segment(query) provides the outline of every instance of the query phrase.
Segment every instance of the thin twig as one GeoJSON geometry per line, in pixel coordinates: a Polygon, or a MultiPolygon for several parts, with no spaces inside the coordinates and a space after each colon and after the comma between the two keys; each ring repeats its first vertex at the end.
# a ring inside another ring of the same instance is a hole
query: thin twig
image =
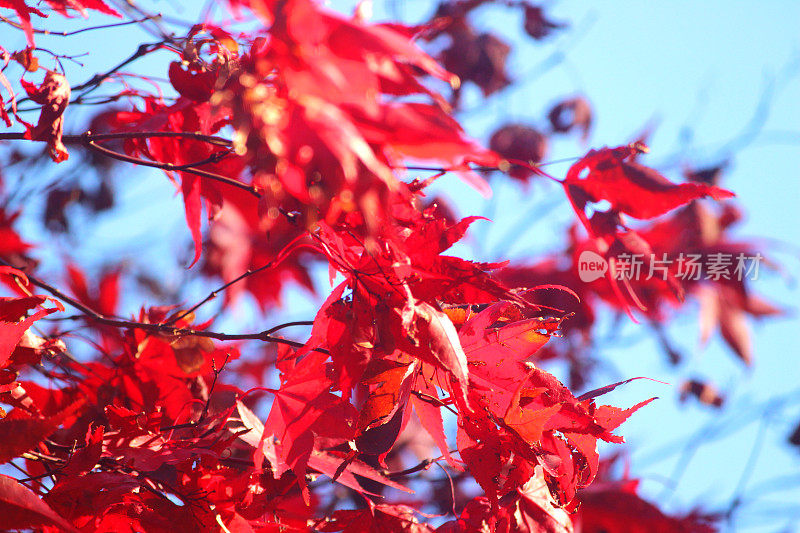
{"type": "Polygon", "coordinates": [[[583,156],[576,156],[537,163],[533,162],[513,161],[508,161],[506,166],[466,166],[444,167],[420,166],[391,166],[392,169],[400,170],[421,171],[427,171],[440,173],[444,172],[463,171],[467,170],[487,172],[500,171],[504,172],[514,167],[520,167],[528,169],[534,169],[546,166],[568,162],[573,162],[579,160],[583,156]]]}
{"type": "Polygon", "coordinates": [[[452,477],[445,467],[438,462],[433,463],[440,468],[444,473],[449,483],[451,502],[450,510],[453,516],[458,516],[456,512],[455,505],[455,489],[452,477]]]}
{"type": "Polygon", "coordinates": [[[87,147],[111,158],[126,162],[148,167],[157,168],[167,171],[181,171],[214,180],[246,191],[260,199],[261,195],[255,187],[246,184],[219,174],[207,171],[189,167],[187,165],[177,166],[170,163],[156,162],[126,155],[106,148],[93,141],[87,141],[85,144],[87,147]]]}
{"type": "MultiPolygon", "coordinates": [[[[88,148],[111,158],[138,165],[161,169],[169,172],[180,171],[211,179],[244,190],[260,199],[261,194],[256,187],[216,173],[192,167],[218,161],[229,154],[230,150],[224,151],[200,161],[179,165],[163,162],[151,161],[123,154],[99,145],[98,141],[113,139],[128,139],[162,137],[172,137],[187,138],[205,142],[215,145],[230,147],[232,141],[219,137],[188,132],[130,132],[103,134],[94,134],[87,132],[80,135],[66,135],[62,137],[62,141],[79,143],[88,148]]],[[[25,133],[19,132],[0,133],[0,140],[28,140],[25,133]]]]}
{"type": "Polygon", "coordinates": [[[215,153],[204,159],[180,165],[171,165],[171,170],[178,171],[185,170],[204,165],[218,162],[233,153],[233,148],[229,148],[215,153]]]}
{"type": "MultiPolygon", "coordinates": [[[[103,73],[97,74],[85,82],[71,88],[73,92],[84,91],[70,102],[72,104],[81,104],[86,95],[93,91],[104,81],[121,69],[135,60],[148,54],[156,50],[165,45],[165,41],[154,43],[147,43],[141,44],[133,54],[114,67],[103,73]]],[[[16,105],[32,99],[29,97],[24,97],[13,103],[16,105]]]]}
{"type": "MultiPolygon", "coordinates": [[[[31,29],[33,33],[54,36],[66,37],[90,31],[105,29],[141,23],[150,20],[155,20],[161,18],[161,14],[156,14],[156,15],[145,17],[139,19],[84,28],[72,31],[60,31],[44,30],[36,28],[31,29]]],[[[24,29],[22,25],[18,23],[0,15],[0,21],[4,22],[18,29],[24,29]]]]}
{"type": "MultiPolygon", "coordinates": [[[[288,257],[290,253],[297,250],[302,246],[297,243],[306,235],[302,234],[291,241],[280,251],[276,257],[267,263],[255,269],[250,269],[208,294],[205,298],[184,312],[167,322],[167,324],[172,324],[197,310],[199,308],[215,298],[222,292],[226,290],[233,285],[249,277],[269,268],[275,267],[288,257]]],[[[269,332],[275,331],[275,328],[269,332]]]]}
{"type": "Polygon", "coordinates": [[[99,86],[104,81],[121,69],[139,58],[144,56],[158,49],[165,44],[164,41],[155,43],[146,43],[140,44],[132,55],[107,71],[100,74],[96,74],[91,78],[78,86],[72,87],[72,91],[84,91],[71,103],[80,103],[84,97],[99,86]]]}
{"type": "Polygon", "coordinates": [[[404,470],[393,472],[384,471],[382,474],[389,478],[401,477],[415,473],[423,470],[427,470],[433,463],[444,458],[440,456],[439,458],[433,459],[429,458],[422,461],[416,465],[412,467],[408,468],[404,470]]]}
{"type": "Polygon", "coordinates": [[[314,321],[305,320],[307,321],[295,321],[289,322],[282,324],[276,325],[269,329],[264,331],[265,334],[271,334],[275,332],[288,327],[301,326],[314,326],[314,321]]]}
{"type": "MultiPolygon", "coordinates": [[[[272,336],[269,332],[275,330],[275,328],[256,333],[238,334],[233,334],[188,328],[182,328],[160,323],[147,323],[111,318],[105,316],[70,297],[51,285],[26,272],[26,276],[31,283],[43,289],[59,299],[85,314],[87,319],[99,324],[128,329],[138,329],[149,332],[172,336],[190,336],[205,337],[223,341],[246,340],[258,340],[291,346],[297,348],[305,347],[304,343],[272,336]]],[[[311,348],[315,351],[328,354],[329,350],[321,348],[311,348]]],[[[5,261],[0,259],[0,264],[17,268],[5,261]]]]}
{"type": "Polygon", "coordinates": [[[732,524],[736,510],[739,508],[743,501],[742,495],[746,485],[751,476],[754,471],[758,458],[762,450],[767,428],[769,416],[769,412],[764,412],[757,430],[756,437],[745,465],[733,493],[730,504],[725,514],[728,523],[732,524]]]}
{"type": "Polygon", "coordinates": [[[225,358],[225,359],[219,369],[216,368],[216,364],[212,357],[212,369],[214,377],[208,391],[208,396],[204,405],[203,409],[199,418],[198,423],[202,422],[205,418],[207,416],[213,392],[220,374],[229,360],[230,356],[230,352],[227,352],[225,358]]]}
{"type": "Polygon", "coordinates": [[[451,407],[446,403],[440,399],[434,397],[416,390],[412,390],[411,393],[418,398],[423,401],[439,407],[443,407],[447,409],[452,413],[458,417],[458,412],[451,407]]]}
{"type": "Polygon", "coordinates": [[[173,324],[192,313],[210,301],[214,299],[222,292],[231,286],[246,278],[273,266],[276,260],[273,260],[262,266],[252,270],[249,269],[244,273],[211,292],[202,300],[187,310],[168,321],[167,324],[173,324]]]}
{"type": "MultiPolygon", "coordinates": [[[[98,133],[87,132],[75,135],[63,135],[61,140],[65,143],[83,143],[89,141],[95,142],[100,141],[118,139],[134,139],[164,137],[171,137],[184,138],[196,140],[219,146],[229,147],[233,144],[231,140],[221,137],[191,132],[146,131],[145,131],[138,131],[134,132],[98,133]]],[[[26,137],[26,132],[2,132],[0,135],[0,141],[5,140],[31,140],[26,137]]]]}

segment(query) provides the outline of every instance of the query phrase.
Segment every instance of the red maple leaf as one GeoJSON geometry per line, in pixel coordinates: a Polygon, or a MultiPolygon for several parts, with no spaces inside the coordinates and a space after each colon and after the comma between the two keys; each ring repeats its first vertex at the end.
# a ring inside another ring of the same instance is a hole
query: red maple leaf
{"type": "Polygon", "coordinates": [[[706,184],[694,183],[674,184],[653,169],[628,160],[637,153],[647,150],[640,144],[590,151],[585,157],[571,167],[563,183],[566,191],[577,210],[582,210],[587,201],[597,202],[604,199],[610,202],[613,210],[627,214],[635,218],[647,219],[656,217],[696,199],[708,196],[718,200],[729,198],[735,196],[730,191],[706,184]]]}
{"type": "Polygon", "coordinates": [[[76,529],[44,502],[33,492],[9,476],[0,474],[0,511],[3,517],[3,527],[14,529],[27,529],[33,527],[54,526],[71,533],[78,533],[76,529]]]}

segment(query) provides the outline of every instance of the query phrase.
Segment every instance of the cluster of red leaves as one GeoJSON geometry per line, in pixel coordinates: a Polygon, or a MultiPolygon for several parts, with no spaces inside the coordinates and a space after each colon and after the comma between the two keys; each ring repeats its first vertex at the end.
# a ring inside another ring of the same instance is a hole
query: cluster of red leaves
{"type": "MultiPolygon", "coordinates": [[[[233,10],[250,9],[265,28],[259,36],[236,36],[206,23],[163,46],[180,57],[164,70],[179,97],[170,105],[157,96],[130,91],[140,105],[99,115],[99,128],[125,136],[124,142],[87,141],[88,146],[114,158],[164,169],[182,193],[187,223],[204,273],[232,282],[250,270],[260,270],[226,293],[229,304],[237,291],[248,290],[264,309],[279,303],[282,284],[290,278],[312,290],[306,261],[326,261],[333,290],[317,312],[308,342],[273,353],[278,385],[245,391],[225,381],[224,366],[238,358],[239,346],[214,342],[191,312],[162,307],[144,309],[125,323],[118,316],[119,271],[109,269],[95,283],[75,267],[68,268],[68,284],[95,357],[83,363],[59,339],[67,336],[56,324],[44,338],[29,329],[54,311],[16,269],[0,271],[24,295],[0,300],[0,401],[12,408],[0,421],[0,462],[19,461],[25,479],[0,478],[0,507],[12,527],[75,531],[433,531],[419,520],[421,502],[380,497],[388,490],[412,493],[388,467],[413,422],[431,438],[451,472],[478,483],[484,495],[467,498],[458,517],[440,526],[440,531],[572,531],[576,519],[584,531],[617,530],[593,503],[612,493],[639,502],[632,487],[592,488],[600,468],[597,442],[622,443],[614,431],[649,399],[625,410],[595,401],[620,383],[577,396],[533,362],[548,357],[549,338],[579,332],[587,342],[598,297],[623,310],[639,302],[654,317],[674,284],[620,287],[604,279],[586,286],[555,260],[516,272],[502,263],[480,263],[445,254],[479,217],[451,220],[423,202],[428,181],[403,181],[408,161],[430,161],[455,171],[484,194],[489,188],[467,165],[504,166],[503,159],[524,170],[517,179],[544,174],[532,164],[544,157],[543,136],[523,126],[508,126],[496,133],[491,152],[470,141],[450,115],[447,102],[423,83],[425,75],[452,83],[471,81],[489,95],[509,82],[503,67],[508,47],[491,34],[477,34],[465,17],[481,0],[444,5],[433,28],[372,23],[327,12],[311,0],[230,0],[233,10]],[[446,33],[451,40],[440,65],[415,45],[414,36],[446,33]],[[325,476],[361,505],[353,510],[321,505],[326,496],[318,476],[325,476]],[[457,430],[454,449],[446,436],[443,408],[452,413],[457,430]],[[204,254],[203,204],[211,225],[204,254]],[[216,135],[233,131],[231,143],[216,135]]],[[[689,202],[705,196],[724,199],[732,194],[709,184],[674,184],[633,160],[637,146],[592,151],[571,169],[562,184],[589,236],[581,240],[573,231],[570,253],[591,249],[610,259],[624,250],[686,251],[684,241],[670,241],[680,217],[703,208],[689,202]],[[635,232],[623,224],[622,214],[647,220],[682,206],[674,217],[635,232]],[[589,202],[609,201],[611,210],[585,215],[589,202]]],[[[70,88],[63,76],[49,72],[39,87],[23,84],[31,99],[43,106],[38,125],[28,127],[29,138],[48,142],[54,160],[66,158],[60,135],[70,88]]],[[[585,100],[574,98],[558,104],[549,115],[553,132],[588,131],[592,116],[585,100]]],[[[537,7],[524,2],[526,31],[537,40],[558,27],[537,7]]],[[[27,249],[10,227],[12,218],[1,216],[0,229],[11,235],[0,250],[5,261],[27,249]]],[[[717,299],[739,297],[739,311],[754,313],[756,302],[740,287],[720,284],[717,299]]],[[[30,37],[30,8],[21,1],[0,3],[17,10],[30,37]]],[[[705,254],[722,243],[720,233],[696,244],[705,254]]],[[[70,7],[103,10],[103,2],[71,2],[70,7]]],[[[678,523],[658,513],[652,529],[678,523]]],[[[657,513],[643,503],[638,516],[657,513]]],[[[716,316],[733,308],[726,299],[716,316]]]]}
{"type": "MultiPolygon", "coordinates": [[[[419,82],[419,71],[447,80],[452,76],[409,41],[417,29],[391,24],[362,24],[318,9],[313,3],[299,1],[262,5],[256,10],[266,25],[272,23],[268,38],[256,38],[243,53],[230,35],[215,27],[195,27],[179,51],[182,61],[170,64],[169,79],[182,98],[170,106],[146,96],[144,109],[121,112],[106,118],[117,131],[193,132],[212,136],[228,125],[235,129],[233,153],[206,142],[176,137],[155,137],[125,141],[126,153],[191,169],[177,170],[197,259],[202,249],[201,218],[203,198],[209,205],[209,214],[216,217],[224,203],[227,230],[216,229],[212,235],[212,250],[205,269],[230,281],[243,265],[255,269],[278,257],[292,239],[322,220],[331,225],[355,210],[366,213],[369,243],[390,215],[383,208],[398,192],[411,201],[396,173],[406,159],[435,160],[454,168],[463,167],[461,174],[486,195],[489,191],[483,180],[467,169],[466,162],[495,165],[498,157],[466,138],[457,123],[447,115],[443,100],[419,82]],[[201,176],[197,171],[248,185],[259,201],[243,199],[235,187],[201,176]],[[403,96],[426,97],[429,103],[400,101],[403,96]],[[287,226],[287,213],[292,214],[296,229],[287,226]],[[235,246],[238,250],[234,259],[225,252],[235,246]],[[199,33],[207,33],[211,37],[199,40],[199,33]]],[[[275,274],[270,281],[293,278],[308,286],[306,270],[292,259],[279,267],[285,274],[275,274]]],[[[263,306],[275,303],[278,292],[272,284],[246,284],[263,306]]]]}
{"type": "MultiPolygon", "coordinates": [[[[62,342],[42,339],[28,331],[33,322],[57,310],[46,306],[46,297],[34,296],[2,299],[0,360],[3,368],[2,402],[14,408],[0,422],[4,438],[0,448],[0,462],[23,457],[31,478],[26,486],[4,482],[0,506],[13,519],[2,527],[20,528],[41,527],[46,530],[151,531],[213,529],[223,517],[229,522],[233,512],[226,504],[215,508],[213,493],[240,487],[228,504],[244,499],[248,487],[239,468],[230,470],[220,462],[234,455],[236,434],[226,428],[231,414],[235,412],[235,389],[218,384],[210,398],[209,376],[215,376],[215,366],[238,356],[234,347],[218,348],[207,339],[189,336],[147,335],[139,331],[123,333],[116,329],[102,329],[105,358],[83,365],[71,358],[62,342]],[[21,379],[18,373],[38,364],[44,358],[60,360],[59,370],[45,373],[61,386],[45,388],[37,380],[21,379]],[[55,482],[42,500],[32,492],[44,489],[43,478],[51,473],[55,482]],[[209,492],[208,502],[198,506],[195,500],[209,492]],[[163,497],[164,492],[178,498],[179,506],[163,497]]],[[[79,272],[73,270],[72,277],[78,298],[87,303],[93,302],[79,272]]],[[[139,315],[140,322],[157,323],[169,318],[164,309],[152,309],[139,315]]],[[[103,304],[112,306],[116,294],[112,277],[103,280],[103,304]]],[[[6,268],[1,274],[14,277],[23,289],[31,289],[23,273],[6,268]]],[[[189,326],[191,315],[176,321],[176,326],[189,326]]],[[[245,456],[247,445],[241,441],[239,454],[245,456]]]]}
{"type": "Polygon", "coordinates": [[[716,328],[734,353],[748,365],[752,360],[752,344],[747,323],[747,316],[758,318],[782,314],[781,310],[753,294],[737,257],[754,258],[760,253],[753,244],[731,240],[726,231],[742,217],[737,208],[727,202],[716,209],[695,200],[707,196],[717,199],[729,198],[733,194],[711,182],[694,179],[686,183],[674,184],[653,169],[629,160],[646,147],[636,143],[628,146],[594,150],[570,168],[563,185],[586,235],[573,226],[567,236],[568,245],[564,251],[532,265],[506,267],[497,276],[511,287],[523,287],[546,283],[556,283],[573,288],[581,299],[570,301],[559,293],[545,293],[540,302],[575,314],[562,328],[573,341],[564,349],[545,349],[539,355],[543,358],[564,357],[572,363],[571,383],[578,387],[588,378],[591,362],[580,356],[592,343],[597,301],[602,301],[616,311],[630,314],[634,311],[641,313],[662,337],[665,350],[673,363],[677,363],[681,357],[670,345],[660,329],[674,313],[683,308],[688,294],[700,302],[700,340],[705,343],[716,328]],[[605,277],[586,283],[580,280],[579,270],[581,257],[586,251],[605,258],[610,266],[605,277]],[[633,256],[641,257],[641,275],[614,277],[615,261],[633,256]],[[709,272],[720,253],[733,259],[716,274],[709,272]],[[594,210],[590,216],[585,213],[589,204],[606,200],[611,206],[605,211],[594,210]],[[631,227],[624,217],[651,219],[667,214],[658,219],[631,227]],[[650,260],[660,261],[650,276],[650,260]],[[688,266],[690,256],[695,267],[688,266]]]}

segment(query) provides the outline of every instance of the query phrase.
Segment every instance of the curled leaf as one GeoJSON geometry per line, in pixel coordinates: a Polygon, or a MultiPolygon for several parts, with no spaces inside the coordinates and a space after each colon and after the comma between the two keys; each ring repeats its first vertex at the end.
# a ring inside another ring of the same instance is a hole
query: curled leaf
{"type": "Polygon", "coordinates": [[[51,158],[56,162],[63,162],[70,157],[62,141],[63,125],[63,115],[69,103],[71,92],[70,86],[65,76],[53,71],[48,71],[40,87],[21,79],[21,84],[31,99],[42,106],[38,123],[35,127],[25,123],[28,129],[27,133],[32,140],[45,141],[48,145],[51,158]]]}

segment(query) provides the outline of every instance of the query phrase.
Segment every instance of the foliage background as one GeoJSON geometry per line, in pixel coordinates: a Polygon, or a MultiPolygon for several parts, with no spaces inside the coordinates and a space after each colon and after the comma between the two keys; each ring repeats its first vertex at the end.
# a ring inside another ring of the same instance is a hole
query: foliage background
{"type": "MultiPolygon", "coordinates": [[[[671,386],[640,380],[612,393],[607,403],[627,406],[656,393],[662,398],[624,424],[632,475],[643,478],[643,495],[660,503],[667,512],[699,504],[710,509],[724,509],[737,493],[745,502],[737,515],[736,531],[800,531],[800,457],[785,441],[800,419],[800,373],[797,311],[800,234],[796,208],[800,195],[800,49],[796,21],[800,19],[800,2],[603,2],[559,1],[547,7],[552,18],[571,24],[541,44],[524,37],[519,11],[493,6],[476,11],[475,26],[495,32],[515,46],[508,67],[516,83],[486,100],[468,89],[459,118],[473,136],[486,141],[493,129],[509,121],[543,125],[548,108],[562,96],[582,93],[594,104],[595,122],[588,146],[624,144],[649,125],[653,129],[646,163],[675,179],[685,166],[704,166],[730,161],[723,185],[735,192],[748,217],[735,234],[741,238],[762,238],[766,254],[782,266],[779,272],[762,271],[755,291],[790,309],[789,316],[755,327],[756,363],[746,370],[716,336],[705,350],[698,346],[697,315],[686,313],[669,328],[669,335],[687,358],[677,369],[670,366],[655,340],[640,326],[606,316],[598,331],[607,331],[609,340],[598,353],[605,360],[588,388],[641,374],[669,382],[671,386]],[[679,404],[677,385],[684,379],[698,376],[714,381],[729,400],[722,412],[693,403],[679,404]]],[[[134,271],[157,270],[168,288],[186,287],[186,302],[203,297],[211,285],[193,278],[184,268],[191,256],[181,201],[159,170],[125,168],[114,180],[119,208],[95,221],[75,212],[78,240],[64,237],[37,250],[45,261],[41,273],[56,272],[65,255],[96,267],[112,256],[134,271]],[[183,263],[173,263],[176,248],[183,263]]],[[[556,249],[573,214],[554,184],[537,182],[528,187],[494,178],[495,197],[487,202],[454,178],[445,178],[440,188],[460,215],[484,214],[496,222],[477,225],[459,252],[480,259],[498,258],[525,259],[556,249]]],[[[80,58],[85,70],[65,62],[69,79],[81,79],[128,56],[135,44],[147,39],[140,28],[124,27],[61,40],[36,36],[40,46],[57,46],[64,53],[91,53],[80,58]]],[[[433,1],[375,1],[375,17],[420,21],[434,9],[433,1]]],[[[310,318],[324,296],[288,288],[279,316],[282,321],[310,318]]],[[[266,322],[252,303],[244,301],[217,329],[248,332],[266,322]]],[[[16,201],[41,204],[42,192],[61,170],[44,170],[47,180],[22,176],[25,192],[16,201]]],[[[570,138],[553,142],[546,161],[581,155],[589,148],[570,138]]],[[[30,206],[20,232],[33,243],[48,240],[31,214],[41,214],[43,205],[30,206]]],[[[191,20],[201,5],[155,2],[155,9],[191,20]]],[[[156,53],[136,63],[137,72],[160,72],[171,59],[156,53]]],[[[132,285],[124,292],[122,310],[133,313],[147,297],[132,285]]],[[[68,115],[67,131],[79,131],[86,118],[75,106],[68,115]]],[[[82,28],[83,21],[59,19],[59,29],[82,28]]],[[[351,11],[354,1],[335,1],[330,7],[351,11]]],[[[563,176],[567,164],[548,168],[555,176],[563,176]]],[[[319,272],[317,287],[326,290],[326,272],[319,272]]],[[[558,366],[547,368],[563,378],[558,366]]]]}

